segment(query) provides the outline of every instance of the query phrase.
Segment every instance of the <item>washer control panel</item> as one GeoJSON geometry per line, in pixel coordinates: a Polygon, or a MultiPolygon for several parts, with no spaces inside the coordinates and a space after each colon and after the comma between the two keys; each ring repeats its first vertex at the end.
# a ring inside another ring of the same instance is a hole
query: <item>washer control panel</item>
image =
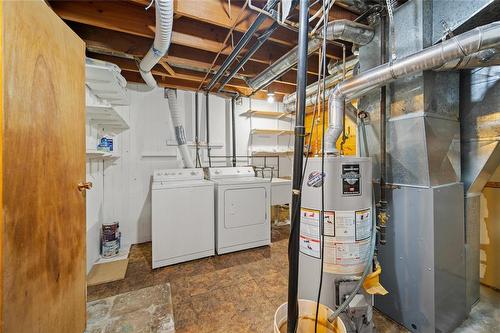
{"type": "Polygon", "coordinates": [[[187,169],[163,169],[155,170],[153,174],[153,181],[157,182],[158,181],[162,181],[185,180],[197,180],[204,179],[204,173],[202,168],[189,168],[187,169]]]}

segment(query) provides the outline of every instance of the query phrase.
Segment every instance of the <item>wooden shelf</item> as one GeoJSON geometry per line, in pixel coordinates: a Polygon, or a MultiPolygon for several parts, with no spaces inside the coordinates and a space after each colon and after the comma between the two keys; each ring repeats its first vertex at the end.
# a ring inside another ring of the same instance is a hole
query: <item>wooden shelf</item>
{"type": "Polygon", "coordinates": [[[292,113],[284,112],[268,111],[248,110],[247,111],[241,114],[240,115],[240,116],[251,117],[258,117],[271,118],[278,119],[290,117],[294,116],[294,114],[292,113]]]}
{"type": "Polygon", "coordinates": [[[251,132],[251,134],[256,135],[277,135],[275,136],[284,135],[290,135],[294,134],[294,131],[292,130],[276,129],[253,129],[251,132]]]}
{"type": "Polygon", "coordinates": [[[256,157],[263,156],[287,156],[293,154],[294,152],[293,150],[289,150],[287,151],[253,151],[251,154],[256,157]]]}

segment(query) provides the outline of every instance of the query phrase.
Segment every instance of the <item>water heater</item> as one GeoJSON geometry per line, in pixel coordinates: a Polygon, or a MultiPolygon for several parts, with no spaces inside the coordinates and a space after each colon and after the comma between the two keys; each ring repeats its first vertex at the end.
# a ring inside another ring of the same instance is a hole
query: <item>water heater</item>
{"type": "MultiPolygon", "coordinates": [[[[299,281],[299,298],[316,301],[319,287],[321,263],[321,250],[324,245],[323,260],[323,274],[321,303],[333,309],[338,306],[344,292],[349,294],[349,290],[341,290],[355,284],[356,278],[361,275],[368,260],[372,230],[372,219],[374,213],[372,199],[372,163],[369,157],[332,156],[324,158],[324,169],[321,157],[309,158],[304,175],[302,190],[300,230],[299,281]],[[322,186],[324,182],[324,214],[321,214],[322,208],[322,186]],[[323,223],[324,244],[321,243],[320,224],[323,223]],[[343,285],[339,287],[339,281],[351,282],[343,285]]],[[[367,300],[371,305],[371,297],[365,294],[367,300]]]]}

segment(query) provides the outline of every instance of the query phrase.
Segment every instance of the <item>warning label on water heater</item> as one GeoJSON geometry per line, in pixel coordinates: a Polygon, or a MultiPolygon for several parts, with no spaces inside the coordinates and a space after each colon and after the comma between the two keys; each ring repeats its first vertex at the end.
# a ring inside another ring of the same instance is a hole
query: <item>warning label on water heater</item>
{"type": "Polygon", "coordinates": [[[355,216],[354,211],[335,211],[335,234],[334,234],[336,242],[355,242],[355,216]]]}
{"type": "Polygon", "coordinates": [[[306,208],[301,208],[300,233],[300,252],[313,257],[320,258],[321,254],[320,231],[319,225],[320,217],[320,211],[306,208]]]}
{"type": "Polygon", "coordinates": [[[335,243],[335,260],[334,264],[341,265],[357,265],[364,262],[369,246],[368,240],[363,242],[355,243],[351,244],[347,244],[335,243]]]}
{"type": "Polygon", "coordinates": [[[324,211],[324,227],[323,231],[325,236],[335,236],[335,212],[333,211],[324,211]]]}
{"type": "Polygon", "coordinates": [[[355,214],[355,221],[356,237],[356,241],[363,240],[368,238],[371,236],[372,228],[372,222],[370,216],[371,211],[370,209],[366,209],[364,210],[356,211],[355,214]]]}

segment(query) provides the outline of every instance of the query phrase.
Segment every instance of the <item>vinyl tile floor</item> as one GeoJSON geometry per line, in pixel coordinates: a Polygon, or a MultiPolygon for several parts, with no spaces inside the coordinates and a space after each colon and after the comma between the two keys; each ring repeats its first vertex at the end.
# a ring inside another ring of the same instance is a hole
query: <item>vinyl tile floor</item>
{"type": "MultiPolygon", "coordinates": [[[[289,230],[288,225],[272,228],[272,244],[269,246],[222,255],[156,269],[151,269],[151,243],[145,243],[132,246],[129,258],[129,264],[125,279],[88,288],[88,301],[92,302],[97,300],[110,299],[119,294],[133,295],[135,291],[157,286],[170,285],[176,332],[263,332],[268,333],[273,332],[273,319],[276,309],[287,300],[288,265],[287,258],[287,250],[289,230]]],[[[463,323],[468,327],[482,327],[474,332],[490,332],[487,325],[494,325],[500,318],[495,302],[482,302],[475,307],[467,323],[463,323]]],[[[375,310],[374,321],[379,333],[409,332],[375,310]]],[[[500,299],[499,293],[494,292],[493,298],[500,299]]],[[[117,329],[112,332],[125,332],[117,329]]],[[[469,332],[466,327],[462,332],[469,332]]]]}

